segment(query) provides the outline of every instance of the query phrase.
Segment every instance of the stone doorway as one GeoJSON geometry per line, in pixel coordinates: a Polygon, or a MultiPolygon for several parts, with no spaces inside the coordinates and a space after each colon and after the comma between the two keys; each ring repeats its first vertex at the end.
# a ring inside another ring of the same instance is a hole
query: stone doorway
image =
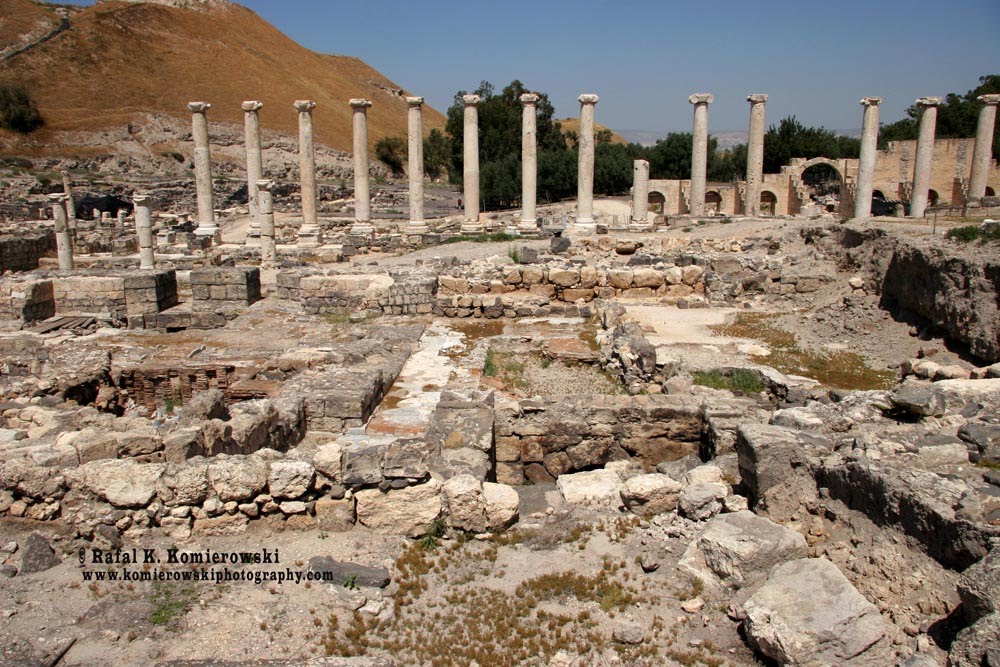
{"type": "Polygon", "coordinates": [[[760,215],[768,217],[774,216],[777,206],[777,197],[773,192],[767,191],[762,191],[760,201],[760,215]]]}

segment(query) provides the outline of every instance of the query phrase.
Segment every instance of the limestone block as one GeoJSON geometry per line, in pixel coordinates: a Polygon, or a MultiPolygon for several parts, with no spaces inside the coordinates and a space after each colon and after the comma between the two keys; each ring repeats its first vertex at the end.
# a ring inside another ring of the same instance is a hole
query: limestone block
{"type": "Polygon", "coordinates": [[[266,487],[268,480],[268,463],[255,456],[248,457],[233,457],[213,461],[208,468],[210,482],[217,495],[222,502],[234,501],[241,502],[258,495],[266,487]]]}
{"type": "Polygon", "coordinates": [[[611,507],[616,508],[622,506],[621,491],[623,484],[621,478],[614,472],[603,469],[562,475],[556,481],[557,487],[567,503],[573,505],[583,505],[597,507],[611,507]]]}
{"type": "Polygon", "coordinates": [[[483,495],[487,520],[487,528],[491,531],[499,531],[505,529],[517,521],[519,512],[519,497],[515,489],[508,485],[488,482],[483,482],[483,495]]]}
{"type": "Polygon", "coordinates": [[[714,482],[694,484],[686,487],[681,494],[679,500],[679,507],[682,514],[690,519],[698,521],[705,520],[717,514],[722,510],[723,502],[728,494],[728,488],[725,484],[714,482]]]}
{"type": "Polygon", "coordinates": [[[299,498],[309,490],[312,484],[315,472],[313,467],[305,461],[281,460],[271,462],[269,469],[268,484],[268,492],[275,498],[294,499],[299,498]]]}
{"type": "Polygon", "coordinates": [[[481,482],[471,475],[467,474],[462,474],[448,480],[443,484],[442,491],[443,506],[449,526],[462,530],[479,533],[487,530],[487,519],[485,499],[481,482]]]}
{"type": "Polygon", "coordinates": [[[193,505],[200,505],[207,497],[209,488],[208,473],[208,464],[199,462],[193,463],[179,465],[175,463],[168,463],[163,474],[156,484],[156,493],[160,500],[168,507],[193,505]]]}
{"type": "Polygon", "coordinates": [[[622,489],[622,498],[628,508],[633,512],[640,515],[659,514],[676,510],[682,486],[679,482],[663,474],[652,473],[634,476],[626,480],[622,489]]]}
{"type": "Polygon", "coordinates": [[[442,503],[440,495],[441,483],[433,478],[426,483],[384,493],[376,489],[365,489],[355,493],[357,519],[362,524],[376,531],[403,534],[416,538],[427,533],[442,512],[442,503]]]}

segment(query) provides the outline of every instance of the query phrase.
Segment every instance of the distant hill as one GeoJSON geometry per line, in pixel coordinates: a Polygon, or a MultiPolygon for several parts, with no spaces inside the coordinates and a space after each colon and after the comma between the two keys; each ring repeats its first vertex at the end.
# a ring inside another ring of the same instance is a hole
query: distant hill
{"type": "MultiPolygon", "coordinates": [[[[562,131],[566,132],[570,131],[574,132],[578,132],[579,128],[579,118],[567,118],[557,120],[561,125],[562,131]]],[[[613,130],[612,130],[612,143],[627,144],[630,142],[613,130]]],[[[600,130],[610,129],[603,125],[595,122],[595,133],[600,130]]]]}
{"type": "MultiPolygon", "coordinates": [[[[187,101],[203,100],[213,104],[208,120],[242,124],[241,101],[255,98],[265,103],[260,113],[262,127],[289,135],[297,133],[297,115],[291,104],[296,99],[315,99],[314,124],[316,140],[332,148],[348,151],[352,149],[352,114],[348,99],[367,96],[375,105],[368,111],[370,144],[385,136],[406,136],[407,110],[403,88],[355,57],[321,54],[302,47],[245,7],[223,0],[161,0],[142,2],[104,1],[84,9],[62,9],[29,0],[0,0],[0,84],[23,84],[37,104],[46,123],[41,133],[102,130],[125,125],[134,114],[162,113],[188,120],[187,101]],[[69,25],[60,31],[61,14],[69,16],[69,25]]],[[[433,108],[424,106],[424,131],[444,127],[445,117],[433,108]]]]}

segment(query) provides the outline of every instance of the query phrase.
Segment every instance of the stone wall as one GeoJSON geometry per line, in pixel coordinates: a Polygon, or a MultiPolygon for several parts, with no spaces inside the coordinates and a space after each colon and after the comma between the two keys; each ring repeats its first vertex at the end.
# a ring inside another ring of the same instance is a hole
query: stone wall
{"type": "Polygon", "coordinates": [[[238,379],[235,366],[229,365],[187,363],[184,367],[175,366],[163,367],[140,367],[123,371],[117,381],[120,388],[125,390],[136,403],[145,407],[151,413],[169,404],[180,405],[190,401],[195,394],[213,388],[225,391],[238,379]]]}
{"type": "Polygon", "coordinates": [[[261,299],[260,270],[255,267],[226,267],[219,268],[191,270],[190,277],[192,296],[192,309],[197,312],[237,313],[243,309],[261,299]]]}
{"type": "Polygon", "coordinates": [[[52,282],[48,280],[27,280],[23,281],[14,280],[0,282],[0,317],[21,321],[27,323],[45,319],[51,317],[55,314],[55,302],[52,282]]]}
{"type": "Polygon", "coordinates": [[[37,269],[39,265],[39,259],[44,256],[54,254],[56,249],[54,232],[50,230],[33,230],[16,236],[8,235],[0,236],[0,273],[8,271],[31,271],[37,269]]]}
{"type": "Polygon", "coordinates": [[[141,328],[145,326],[145,316],[154,315],[178,304],[176,272],[171,269],[166,271],[146,272],[124,278],[124,286],[126,301],[126,309],[130,328],[141,328]]]}
{"type": "Polygon", "coordinates": [[[360,311],[370,311],[390,315],[430,313],[437,288],[437,280],[431,277],[379,274],[323,274],[282,271],[277,276],[277,294],[279,298],[299,302],[305,312],[312,314],[347,314],[360,311]]]}

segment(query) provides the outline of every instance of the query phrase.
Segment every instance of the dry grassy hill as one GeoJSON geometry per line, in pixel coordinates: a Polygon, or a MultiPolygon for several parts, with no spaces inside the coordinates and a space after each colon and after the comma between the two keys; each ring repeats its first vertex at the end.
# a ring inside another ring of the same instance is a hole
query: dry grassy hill
{"type": "MultiPolygon", "coordinates": [[[[406,106],[403,89],[357,58],[321,54],[302,47],[247,8],[220,0],[193,8],[157,4],[108,1],[72,13],[70,28],[25,52],[3,60],[0,82],[25,84],[47,123],[41,132],[98,130],[125,125],[132,114],[158,112],[189,119],[186,102],[202,99],[213,104],[208,120],[242,123],[241,101],[259,98],[265,105],[260,114],[263,127],[291,135],[297,131],[297,116],[291,104],[296,99],[315,99],[314,125],[317,141],[333,148],[350,151],[352,142],[351,97],[366,97],[374,101],[369,113],[369,139],[372,144],[384,136],[406,136],[406,106]]],[[[0,0],[0,49],[23,40],[24,33],[37,32],[46,22],[55,28],[60,22],[52,7],[27,0],[0,0]]],[[[443,128],[445,119],[438,111],[425,106],[424,129],[443,128]]]]}
{"type": "MultiPolygon", "coordinates": [[[[579,118],[567,118],[558,120],[561,126],[563,132],[571,132],[578,133],[579,129],[579,118]]],[[[629,143],[626,139],[613,130],[611,130],[612,134],[612,143],[625,144],[629,143]]],[[[594,125],[595,129],[595,133],[601,130],[606,130],[611,129],[595,121],[594,125]]]]}

